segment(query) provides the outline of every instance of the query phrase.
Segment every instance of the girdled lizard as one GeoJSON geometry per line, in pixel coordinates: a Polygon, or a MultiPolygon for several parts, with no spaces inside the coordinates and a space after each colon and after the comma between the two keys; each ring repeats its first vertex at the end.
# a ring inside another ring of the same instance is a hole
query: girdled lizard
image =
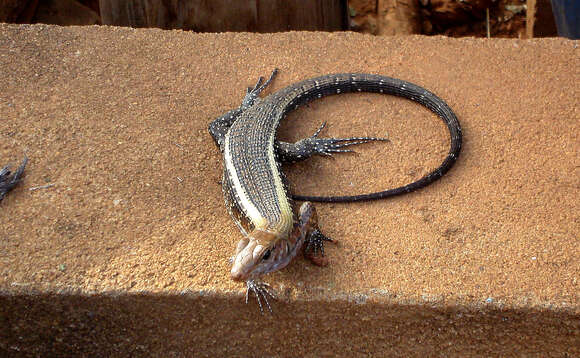
{"type": "Polygon", "coordinates": [[[237,246],[231,270],[232,280],[247,282],[246,303],[250,292],[254,293],[262,312],[262,299],[271,312],[268,297],[274,298],[269,285],[258,280],[260,276],[283,268],[288,265],[300,249],[304,247],[305,256],[318,265],[325,265],[323,242],[332,240],[323,235],[318,228],[316,212],[310,201],[325,202],[347,202],[380,199],[414,191],[427,185],[440,178],[453,166],[460,152],[462,141],[461,127],[455,114],[443,100],[420,86],[401,80],[374,74],[350,73],[327,75],[307,80],[291,85],[264,98],[259,98],[259,94],[270,84],[278,71],[274,70],[266,83],[261,76],[253,88],[248,88],[241,105],[218,118],[210,124],[209,131],[223,154],[224,165],[222,187],[225,201],[231,216],[243,235],[237,246]],[[324,155],[352,151],[344,147],[384,139],[369,137],[354,137],[341,139],[317,137],[322,127],[310,137],[292,144],[276,140],[276,133],[280,122],[288,112],[310,101],[330,95],[348,92],[370,92],[394,95],[410,99],[423,105],[443,119],[450,133],[451,143],[449,153],[440,166],[422,178],[408,185],[379,192],[361,195],[328,197],[289,195],[283,174],[280,169],[280,163],[304,160],[315,154],[324,155]],[[305,202],[294,212],[291,198],[305,202]]]}

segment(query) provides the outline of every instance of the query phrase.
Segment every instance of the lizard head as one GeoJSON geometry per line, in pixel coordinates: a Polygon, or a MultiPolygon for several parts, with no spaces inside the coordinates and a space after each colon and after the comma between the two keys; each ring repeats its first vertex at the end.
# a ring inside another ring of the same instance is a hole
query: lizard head
{"type": "Polygon", "coordinates": [[[289,263],[295,254],[292,250],[288,241],[280,238],[274,233],[261,230],[256,230],[239,241],[233,261],[233,265],[231,269],[231,276],[234,281],[244,281],[255,278],[264,274],[281,269],[289,263]]]}

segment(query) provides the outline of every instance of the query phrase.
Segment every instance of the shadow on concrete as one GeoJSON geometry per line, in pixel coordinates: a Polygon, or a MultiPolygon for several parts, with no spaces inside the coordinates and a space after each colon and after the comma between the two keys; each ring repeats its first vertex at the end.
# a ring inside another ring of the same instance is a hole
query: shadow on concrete
{"type": "Polygon", "coordinates": [[[576,313],[541,310],[468,309],[460,307],[431,307],[427,305],[388,305],[375,303],[357,304],[345,301],[322,302],[308,301],[274,302],[274,314],[261,314],[255,304],[245,305],[243,298],[236,295],[226,297],[213,294],[187,293],[179,295],[155,294],[109,294],[93,295],[55,294],[0,295],[0,355],[4,357],[19,356],[65,357],[70,356],[108,357],[159,356],[300,356],[306,354],[318,356],[335,354],[352,356],[373,354],[394,356],[445,355],[473,356],[504,355],[574,356],[579,353],[580,331],[580,318],[576,313]]]}

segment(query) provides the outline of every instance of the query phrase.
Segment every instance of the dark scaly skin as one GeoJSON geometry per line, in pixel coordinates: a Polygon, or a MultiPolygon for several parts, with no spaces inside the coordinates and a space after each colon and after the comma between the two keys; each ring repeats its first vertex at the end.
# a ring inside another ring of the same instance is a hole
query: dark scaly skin
{"type": "Polygon", "coordinates": [[[20,181],[29,158],[25,157],[22,163],[12,175],[9,169],[11,167],[7,166],[3,167],[0,171],[0,203],[5,196],[5,195],[15,187],[20,181]]]}
{"type": "Polygon", "coordinates": [[[462,140],[461,128],[456,116],[446,103],[428,90],[408,82],[379,75],[348,73],[322,76],[293,84],[262,99],[258,97],[276,74],[276,69],[264,84],[262,77],[253,88],[249,88],[241,106],[228,112],[211,123],[209,130],[224,156],[223,190],[230,213],[244,235],[238,246],[232,269],[232,279],[247,281],[248,292],[254,292],[262,310],[261,296],[269,308],[268,296],[272,297],[266,284],[255,281],[259,276],[285,267],[300,248],[305,247],[309,258],[321,265],[326,263],[315,254],[319,251],[323,256],[323,241],[332,241],[325,237],[318,228],[315,211],[309,202],[303,203],[298,213],[291,206],[291,198],[304,201],[335,202],[348,202],[381,199],[417,190],[440,178],[451,168],[459,156],[462,140]],[[442,119],[449,129],[451,140],[449,153],[440,166],[424,177],[414,182],[397,188],[362,195],[328,197],[288,195],[280,168],[280,162],[304,160],[315,154],[322,155],[352,151],[343,147],[384,139],[367,137],[356,137],[340,139],[318,137],[320,129],[312,136],[295,143],[284,143],[276,140],[276,132],[280,122],[288,112],[315,99],[348,92],[368,92],[390,94],[410,99],[428,108],[442,119]]]}
{"type": "MultiPolygon", "coordinates": [[[[456,115],[444,101],[429,91],[417,85],[401,80],[378,75],[366,74],[348,74],[327,75],[299,82],[276,92],[263,99],[249,111],[241,107],[230,112],[238,112],[236,122],[240,119],[246,123],[237,125],[230,128],[243,137],[247,130],[255,134],[251,141],[260,147],[256,152],[260,156],[255,159],[261,162],[266,162],[265,154],[268,144],[265,140],[267,133],[271,133],[276,131],[281,120],[290,111],[312,100],[335,94],[353,92],[369,92],[389,94],[398,96],[412,100],[426,107],[439,116],[447,126],[450,133],[451,142],[450,149],[447,156],[440,166],[424,177],[414,182],[404,186],[373,193],[349,196],[321,197],[292,195],[294,199],[303,201],[330,202],[344,202],[383,199],[388,197],[410,192],[421,188],[440,178],[453,166],[459,155],[462,143],[462,131],[456,115]]],[[[220,116],[210,127],[210,131],[215,138],[223,137],[225,133],[221,134],[212,129],[217,122],[223,122],[220,116]]],[[[305,154],[306,157],[315,154],[324,154],[318,152],[305,154]]],[[[243,145],[249,145],[247,140],[243,145]]]]}

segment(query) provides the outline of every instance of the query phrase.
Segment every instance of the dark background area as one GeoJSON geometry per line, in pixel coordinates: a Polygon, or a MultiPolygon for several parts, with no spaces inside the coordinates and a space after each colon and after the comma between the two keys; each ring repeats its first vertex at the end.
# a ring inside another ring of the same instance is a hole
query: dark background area
{"type": "Polygon", "coordinates": [[[136,0],[132,1],[110,0],[5,0],[0,6],[0,21],[15,23],[41,23],[63,25],[92,25],[99,24],[123,26],[190,30],[204,32],[244,31],[253,32],[275,32],[291,30],[333,31],[348,30],[379,35],[420,34],[433,35],[440,34],[453,37],[470,36],[481,37],[528,38],[557,36],[550,0],[348,0],[324,0],[316,1],[286,0],[264,0],[250,3],[236,0],[215,0],[211,1],[193,0],[176,2],[136,0]]]}

